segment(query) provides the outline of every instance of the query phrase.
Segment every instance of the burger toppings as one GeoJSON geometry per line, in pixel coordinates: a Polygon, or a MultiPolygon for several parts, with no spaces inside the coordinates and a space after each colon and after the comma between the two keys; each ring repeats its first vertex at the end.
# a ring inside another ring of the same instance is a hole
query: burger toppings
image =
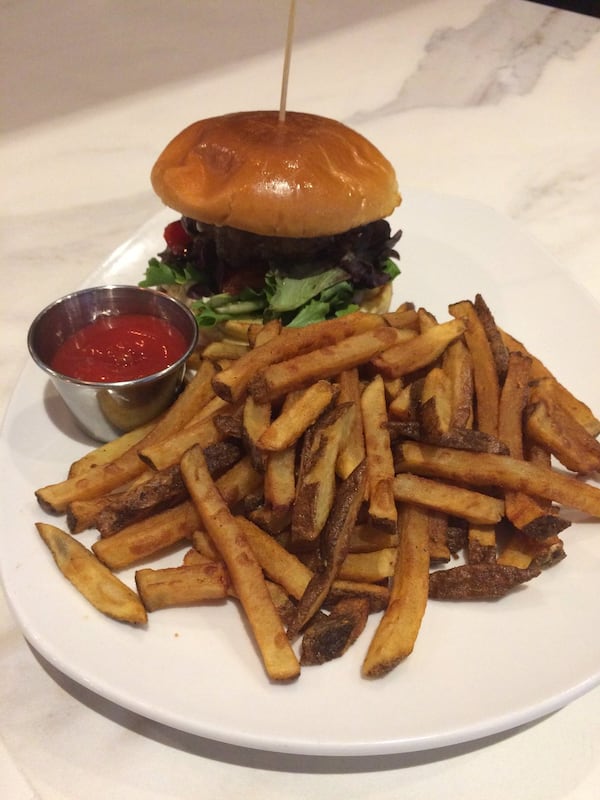
{"type": "Polygon", "coordinates": [[[166,248],[149,262],[143,286],[161,286],[186,300],[194,311],[200,326],[210,326],[232,318],[282,319],[284,324],[297,326],[343,314],[358,308],[361,292],[376,289],[388,283],[399,274],[394,247],[400,238],[401,231],[392,236],[389,223],[381,219],[336,235],[302,238],[264,236],[225,226],[214,226],[183,217],[164,228],[166,248]]]}

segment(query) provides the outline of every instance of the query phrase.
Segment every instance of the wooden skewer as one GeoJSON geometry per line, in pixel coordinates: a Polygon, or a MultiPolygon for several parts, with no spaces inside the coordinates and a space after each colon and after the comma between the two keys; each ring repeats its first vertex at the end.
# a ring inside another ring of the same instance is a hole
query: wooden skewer
{"type": "Polygon", "coordinates": [[[295,0],[290,0],[290,4],[288,18],[288,23],[283,71],[281,91],[279,115],[279,121],[282,122],[285,120],[287,94],[293,38],[294,34],[295,14],[296,4],[295,0]]]}

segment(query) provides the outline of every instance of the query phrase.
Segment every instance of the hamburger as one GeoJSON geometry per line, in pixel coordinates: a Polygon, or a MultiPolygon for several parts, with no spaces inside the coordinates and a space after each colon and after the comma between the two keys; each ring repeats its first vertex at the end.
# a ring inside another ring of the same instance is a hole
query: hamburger
{"type": "Polygon", "coordinates": [[[165,249],[149,262],[142,285],[158,287],[184,300],[194,310],[200,327],[212,327],[231,319],[267,321],[278,317],[285,325],[303,325],[359,309],[382,312],[390,307],[392,281],[399,272],[395,247],[402,232],[392,233],[386,218],[402,202],[393,166],[369,140],[338,121],[317,115],[288,111],[282,120],[277,111],[246,111],[209,118],[189,125],[169,142],[152,168],[151,183],[160,200],[180,215],[164,228],[165,249]]]}

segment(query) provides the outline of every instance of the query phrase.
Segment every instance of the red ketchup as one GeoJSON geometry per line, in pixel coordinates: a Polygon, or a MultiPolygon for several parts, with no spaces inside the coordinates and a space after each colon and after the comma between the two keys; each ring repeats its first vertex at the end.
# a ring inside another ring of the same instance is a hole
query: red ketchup
{"type": "Polygon", "coordinates": [[[52,369],[75,379],[93,382],[111,382],[128,381],[161,371],[175,362],[184,354],[187,346],[185,338],[179,330],[162,318],[143,314],[103,315],[71,336],[60,346],[50,364],[52,369]]]}

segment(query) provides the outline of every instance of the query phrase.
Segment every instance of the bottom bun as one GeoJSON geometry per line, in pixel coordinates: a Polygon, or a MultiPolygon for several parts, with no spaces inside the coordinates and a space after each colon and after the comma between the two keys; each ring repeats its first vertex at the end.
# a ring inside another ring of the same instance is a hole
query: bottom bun
{"type": "Polygon", "coordinates": [[[360,296],[357,296],[356,301],[361,310],[372,313],[385,313],[389,311],[392,299],[392,284],[389,282],[382,286],[360,292],[360,296]]]}

